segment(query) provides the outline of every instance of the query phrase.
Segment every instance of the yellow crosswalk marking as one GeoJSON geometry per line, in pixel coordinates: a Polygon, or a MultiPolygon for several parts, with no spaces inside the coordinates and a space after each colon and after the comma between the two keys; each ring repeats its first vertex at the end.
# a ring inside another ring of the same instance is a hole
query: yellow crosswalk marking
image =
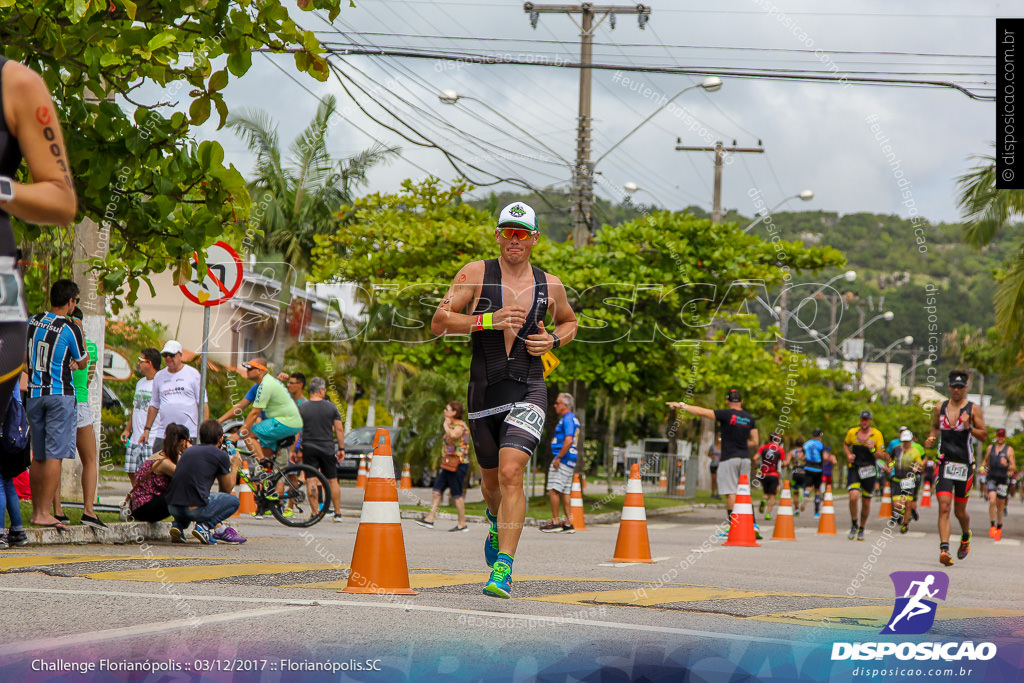
{"type": "Polygon", "coordinates": [[[249,576],[311,571],[342,568],[340,565],[324,563],[315,564],[295,563],[268,564],[262,563],[246,564],[245,563],[189,567],[148,568],[136,570],[112,571],[84,574],[86,578],[106,580],[116,580],[152,582],[183,583],[240,576],[249,576]]]}
{"type": "Polygon", "coordinates": [[[7,571],[12,569],[37,566],[72,564],[90,562],[129,561],[133,560],[152,559],[190,559],[171,556],[156,556],[143,558],[139,555],[75,555],[62,554],[58,555],[13,555],[0,558],[0,572],[7,571]]]}
{"type": "MultiPolygon", "coordinates": [[[[887,624],[892,612],[892,606],[852,606],[848,607],[830,607],[779,612],[750,617],[755,620],[796,625],[816,626],[820,625],[833,628],[868,630],[880,631],[887,624]]],[[[1024,611],[1007,609],[946,606],[939,605],[936,614],[936,621],[943,621],[979,618],[1024,617],[1024,611]]]]}
{"type": "Polygon", "coordinates": [[[532,600],[574,604],[599,603],[646,606],[669,603],[770,597],[806,597],[839,598],[844,596],[788,592],[758,591],[701,586],[671,587],[650,587],[640,586],[634,589],[580,592],[525,598],[532,600]]]}

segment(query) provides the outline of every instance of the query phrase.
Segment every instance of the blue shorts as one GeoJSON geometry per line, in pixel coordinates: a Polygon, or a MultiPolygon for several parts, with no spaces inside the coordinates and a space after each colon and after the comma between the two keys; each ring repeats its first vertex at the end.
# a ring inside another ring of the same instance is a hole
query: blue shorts
{"type": "Polygon", "coordinates": [[[261,421],[252,427],[252,431],[257,437],[262,447],[273,450],[277,448],[278,442],[291,436],[297,435],[302,431],[301,427],[295,428],[286,426],[274,418],[268,418],[261,421]]]}
{"type": "Polygon", "coordinates": [[[450,489],[452,498],[462,498],[464,491],[464,483],[469,468],[469,464],[460,464],[456,471],[452,471],[441,469],[437,478],[432,489],[441,495],[446,488],[450,489]]]}
{"type": "Polygon", "coordinates": [[[77,402],[75,396],[55,395],[28,398],[25,407],[30,429],[33,459],[37,461],[52,459],[74,459],[76,452],[77,420],[77,402]]]}

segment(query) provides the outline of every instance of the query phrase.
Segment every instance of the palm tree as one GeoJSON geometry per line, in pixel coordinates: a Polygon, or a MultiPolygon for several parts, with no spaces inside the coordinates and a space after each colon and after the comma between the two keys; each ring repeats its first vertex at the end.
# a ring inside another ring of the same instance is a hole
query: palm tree
{"type": "MultiPolygon", "coordinates": [[[[964,218],[964,238],[967,243],[977,248],[988,245],[1002,229],[1009,226],[1013,220],[1024,217],[1024,190],[1005,190],[996,188],[997,170],[994,156],[975,157],[982,163],[957,179],[959,191],[958,203],[964,218]]],[[[1024,341],[1024,241],[1015,249],[1016,255],[997,277],[999,285],[994,296],[996,316],[996,325],[1005,340],[1019,349],[1024,341]]]]}
{"type": "Polygon", "coordinates": [[[255,247],[261,255],[280,253],[284,262],[279,314],[271,360],[278,369],[282,367],[288,334],[287,320],[292,284],[302,279],[308,271],[315,235],[328,233],[336,227],[334,216],[340,207],[353,201],[353,189],[367,184],[367,171],[376,164],[386,161],[400,152],[398,148],[378,145],[350,157],[338,160],[332,158],[326,145],[331,120],[336,110],[336,98],[329,96],[322,100],[314,117],[288,148],[288,166],[283,161],[276,126],[264,110],[248,110],[229,118],[227,125],[239,134],[256,157],[255,176],[249,185],[253,200],[253,213],[261,218],[259,226],[264,235],[255,247]]]}

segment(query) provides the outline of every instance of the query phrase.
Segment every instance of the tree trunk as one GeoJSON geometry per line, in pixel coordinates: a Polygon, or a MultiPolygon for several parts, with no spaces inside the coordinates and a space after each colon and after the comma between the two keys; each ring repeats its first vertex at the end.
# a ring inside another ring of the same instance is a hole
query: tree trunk
{"type": "Polygon", "coordinates": [[[371,427],[375,427],[375,411],[377,396],[377,389],[376,385],[372,385],[368,392],[368,398],[369,402],[366,422],[366,426],[371,427]]]}
{"type": "Polygon", "coordinates": [[[611,494],[613,489],[612,480],[615,469],[615,457],[614,453],[615,433],[619,413],[618,406],[614,403],[609,401],[607,409],[608,422],[605,445],[605,463],[607,487],[607,492],[611,494]]]}

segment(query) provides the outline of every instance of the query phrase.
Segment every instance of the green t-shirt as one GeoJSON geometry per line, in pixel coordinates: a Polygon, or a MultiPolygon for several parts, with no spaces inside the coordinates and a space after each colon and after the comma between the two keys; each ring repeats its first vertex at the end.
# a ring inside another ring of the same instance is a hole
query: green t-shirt
{"type": "Polygon", "coordinates": [[[72,371],[72,379],[75,390],[77,403],[88,403],[89,399],[88,394],[88,387],[89,377],[95,365],[98,354],[98,348],[96,344],[90,340],[86,339],[85,342],[89,358],[89,363],[88,368],[72,371]]]}
{"type": "Polygon", "coordinates": [[[296,428],[301,428],[303,424],[298,408],[295,402],[284,385],[271,375],[266,374],[260,384],[252,407],[263,409],[267,418],[274,418],[287,427],[296,428]]]}

